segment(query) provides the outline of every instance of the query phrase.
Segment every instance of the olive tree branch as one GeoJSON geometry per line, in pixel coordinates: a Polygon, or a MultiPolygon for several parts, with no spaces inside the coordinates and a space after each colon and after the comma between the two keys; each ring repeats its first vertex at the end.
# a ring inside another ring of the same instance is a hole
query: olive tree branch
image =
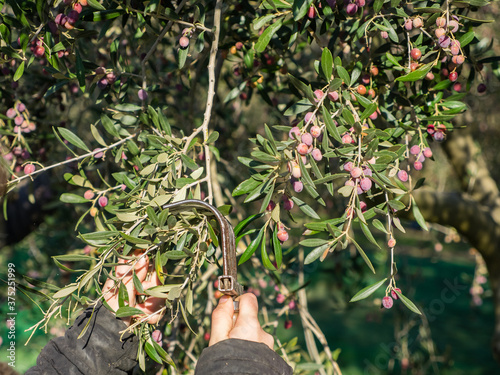
{"type": "Polygon", "coordinates": [[[189,147],[189,145],[198,132],[202,131],[203,133],[207,183],[208,191],[208,200],[211,204],[213,200],[213,190],[211,178],[211,168],[210,170],[211,156],[207,141],[209,136],[208,127],[211,117],[215,92],[215,88],[216,80],[215,71],[218,48],[221,23],[222,13],[222,0],[217,0],[216,3],[214,13],[213,39],[211,47],[208,65],[209,82],[206,106],[202,125],[195,131],[191,135],[188,139],[185,147],[189,147]]]}
{"type": "Polygon", "coordinates": [[[7,183],[8,186],[19,182],[27,178],[37,174],[54,168],[60,166],[81,160],[85,158],[108,150],[116,147],[137,136],[137,133],[134,133],[108,146],[103,148],[99,148],[95,150],[79,156],[45,167],[44,167],[29,174],[13,179],[7,183]]]}

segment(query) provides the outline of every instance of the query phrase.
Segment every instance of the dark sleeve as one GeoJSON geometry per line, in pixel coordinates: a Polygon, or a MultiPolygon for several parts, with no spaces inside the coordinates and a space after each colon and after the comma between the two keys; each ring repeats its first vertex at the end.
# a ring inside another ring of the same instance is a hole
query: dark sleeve
{"type": "Polygon", "coordinates": [[[292,369],[280,356],[263,343],[258,343],[250,341],[235,339],[229,339],[220,342],[210,347],[204,349],[197,363],[195,371],[195,375],[233,374],[257,375],[292,375],[292,369]]]}
{"type": "Polygon", "coordinates": [[[107,374],[122,375],[130,373],[137,363],[136,359],[138,348],[138,339],[134,334],[128,333],[121,337],[120,331],[126,328],[125,323],[117,318],[101,304],[98,304],[92,316],[92,307],[85,310],[76,320],[72,327],[67,330],[64,336],[53,339],[43,348],[37,359],[37,364],[26,372],[25,375],[57,374],[72,375],[102,375],[107,374]],[[77,338],[88,322],[89,326],[83,337],[77,338]]]}

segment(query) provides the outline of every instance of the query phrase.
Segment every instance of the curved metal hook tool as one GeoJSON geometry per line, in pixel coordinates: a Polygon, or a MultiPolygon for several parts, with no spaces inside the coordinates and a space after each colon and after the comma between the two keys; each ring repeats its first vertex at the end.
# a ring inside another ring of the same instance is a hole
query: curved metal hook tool
{"type": "MultiPolygon", "coordinates": [[[[233,229],[231,225],[218,209],[204,201],[191,199],[181,201],[164,205],[161,207],[172,211],[183,210],[187,208],[191,209],[193,208],[206,210],[211,212],[215,217],[219,226],[221,234],[221,246],[223,261],[223,275],[218,277],[218,288],[221,293],[232,296],[233,300],[243,293],[243,287],[237,281],[237,267],[235,241],[235,237],[233,229]]],[[[239,305],[238,301],[234,301],[235,314],[239,309],[239,305]]]]}

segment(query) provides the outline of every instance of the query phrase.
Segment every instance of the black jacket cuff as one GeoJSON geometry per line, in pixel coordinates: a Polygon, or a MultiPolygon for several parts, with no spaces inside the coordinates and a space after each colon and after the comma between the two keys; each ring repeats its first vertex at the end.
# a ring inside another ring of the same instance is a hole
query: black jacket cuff
{"type": "Polygon", "coordinates": [[[203,350],[196,367],[195,371],[195,375],[231,374],[279,375],[290,375],[293,373],[292,369],[279,355],[264,344],[251,341],[236,339],[227,339],[203,350]]]}

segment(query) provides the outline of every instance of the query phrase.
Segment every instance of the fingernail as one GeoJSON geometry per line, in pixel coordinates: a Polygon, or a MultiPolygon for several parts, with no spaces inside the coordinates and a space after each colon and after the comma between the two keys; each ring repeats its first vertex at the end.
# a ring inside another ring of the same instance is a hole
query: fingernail
{"type": "Polygon", "coordinates": [[[230,298],[231,300],[231,297],[227,295],[223,295],[219,300],[219,304],[223,304],[227,302],[230,298]]]}

